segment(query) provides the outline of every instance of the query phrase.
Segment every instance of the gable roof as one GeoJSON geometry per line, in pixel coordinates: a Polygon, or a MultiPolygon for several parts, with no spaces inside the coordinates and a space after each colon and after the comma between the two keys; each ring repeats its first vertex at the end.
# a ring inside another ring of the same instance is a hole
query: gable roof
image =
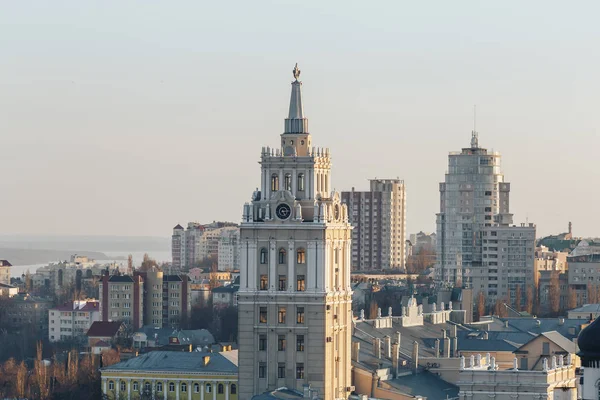
{"type": "Polygon", "coordinates": [[[217,372],[237,375],[239,369],[232,362],[218,353],[196,352],[183,352],[153,351],[101,369],[103,371],[155,371],[178,372],[187,372],[192,371],[196,372],[213,373],[217,372]],[[210,356],[208,363],[204,365],[204,356],[210,356]]]}
{"type": "Polygon", "coordinates": [[[119,321],[94,321],[90,327],[87,333],[87,337],[112,337],[116,336],[123,323],[119,321]]]}
{"type": "Polygon", "coordinates": [[[577,352],[577,348],[576,344],[565,337],[558,332],[554,331],[544,332],[537,336],[533,338],[528,342],[519,347],[516,351],[518,351],[533,341],[539,339],[540,337],[544,337],[554,343],[565,351],[569,353],[573,354],[577,352]]]}
{"type": "Polygon", "coordinates": [[[0,266],[5,267],[10,267],[13,265],[7,260],[0,260],[0,266]]]}
{"type": "Polygon", "coordinates": [[[109,282],[134,282],[132,277],[128,275],[111,275],[109,279],[109,282]]]}

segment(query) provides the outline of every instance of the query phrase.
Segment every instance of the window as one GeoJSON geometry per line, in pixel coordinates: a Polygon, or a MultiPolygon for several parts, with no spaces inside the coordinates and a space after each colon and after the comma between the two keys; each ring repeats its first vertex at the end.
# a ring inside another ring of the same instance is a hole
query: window
{"type": "Polygon", "coordinates": [[[266,365],[264,363],[260,363],[262,364],[259,364],[259,378],[265,378],[266,376],[266,365]]]}
{"type": "Polygon", "coordinates": [[[279,283],[278,290],[281,291],[285,291],[286,289],[286,276],[284,275],[279,275],[279,283]]]}
{"type": "Polygon", "coordinates": [[[218,384],[218,394],[223,394],[224,392],[224,385],[222,384],[218,384]]]}
{"type": "Polygon", "coordinates": [[[120,384],[120,389],[121,391],[125,391],[126,389],[126,385],[125,381],[121,381],[120,384]]]}
{"type": "Polygon", "coordinates": [[[285,249],[281,248],[279,251],[279,258],[278,260],[279,264],[285,264],[286,253],[285,249]]]}
{"type": "Polygon", "coordinates": [[[172,382],[170,382],[169,385],[169,392],[174,392],[175,390],[175,384],[172,382]]]}
{"type": "Polygon", "coordinates": [[[151,384],[148,382],[147,382],[144,384],[145,392],[149,393],[151,390],[151,384]]]}
{"type": "Polygon", "coordinates": [[[285,175],[284,185],[284,189],[288,191],[290,191],[292,190],[291,185],[292,179],[291,174],[287,173],[285,175]]]}
{"type": "Polygon", "coordinates": [[[303,363],[298,363],[296,366],[296,379],[304,379],[304,367],[303,363]]]}
{"type": "Polygon", "coordinates": [[[304,335],[297,335],[296,338],[296,350],[299,352],[303,352],[304,350],[304,335]]]}
{"type": "Polygon", "coordinates": [[[162,382],[158,382],[156,385],[156,388],[157,392],[162,392],[163,390],[163,386],[162,382]]]}
{"type": "Polygon", "coordinates": [[[237,388],[236,384],[232,384],[230,390],[231,394],[237,394],[237,388]]]}
{"type": "Polygon", "coordinates": [[[133,384],[133,391],[138,391],[139,389],[139,385],[137,381],[134,381],[133,384]]]}
{"type": "Polygon", "coordinates": [[[280,307],[278,311],[278,321],[280,324],[284,324],[286,320],[286,308],[284,307],[280,307]]]}
{"type": "Polygon", "coordinates": [[[261,248],[260,253],[260,264],[266,264],[267,262],[267,249],[265,248],[261,248]]]}
{"type": "Polygon", "coordinates": [[[278,378],[283,379],[281,378],[285,378],[285,363],[279,363],[278,366],[278,378]]]}
{"type": "Polygon", "coordinates": [[[182,383],[181,386],[181,391],[183,392],[187,392],[187,385],[186,383],[182,383]]]}
{"type": "Polygon", "coordinates": [[[285,335],[279,335],[278,338],[278,351],[285,351],[286,347],[286,342],[285,335]]]}
{"type": "Polygon", "coordinates": [[[297,324],[304,324],[304,307],[297,307],[297,324]]]}
{"type": "Polygon", "coordinates": [[[115,382],[111,380],[108,383],[108,387],[110,391],[111,389],[111,391],[115,389],[114,383],[115,382]]]}
{"type": "Polygon", "coordinates": [[[298,249],[297,252],[297,263],[300,264],[305,264],[306,262],[306,253],[304,249],[298,249]]]}
{"type": "Polygon", "coordinates": [[[267,307],[260,307],[260,309],[259,314],[260,312],[259,318],[259,322],[262,323],[267,323],[267,307]]]}
{"type": "Polygon", "coordinates": [[[265,335],[260,335],[259,338],[259,351],[265,351],[267,346],[267,336],[265,335]]]}
{"type": "Polygon", "coordinates": [[[200,391],[200,385],[197,383],[195,383],[194,386],[194,393],[199,393],[200,391]]]}
{"type": "Polygon", "coordinates": [[[207,383],[206,386],[206,393],[211,393],[212,391],[212,387],[210,383],[207,383]]]}
{"type": "Polygon", "coordinates": [[[268,276],[265,274],[261,275],[260,276],[260,290],[268,290],[268,276]]]}
{"type": "Polygon", "coordinates": [[[279,189],[279,183],[277,174],[272,174],[271,181],[271,191],[278,191],[279,189]]]}
{"type": "Polygon", "coordinates": [[[304,174],[302,173],[300,173],[297,179],[298,191],[304,191],[304,174]]]}
{"type": "Polygon", "coordinates": [[[338,264],[339,260],[339,249],[335,248],[337,249],[334,249],[334,263],[337,264],[338,264]]]}
{"type": "Polygon", "coordinates": [[[305,291],[305,276],[303,275],[298,275],[297,278],[297,285],[296,290],[299,291],[305,291]]]}

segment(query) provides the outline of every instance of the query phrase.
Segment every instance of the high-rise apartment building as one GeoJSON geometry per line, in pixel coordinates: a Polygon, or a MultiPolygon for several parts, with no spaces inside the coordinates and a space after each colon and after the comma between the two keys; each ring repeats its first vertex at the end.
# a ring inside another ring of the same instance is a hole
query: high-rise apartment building
{"type": "Polygon", "coordinates": [[[239,400],[248,400],[254,395],[283,386],[301,391],[309,385],[313,395],[323,399],[347,399],[352,390],[350,353],[352,320],[350,276],[351,226],[348,221],[347,207],[341,203],[339,194],[331,191],[331,161],[329,149],[314,149],[302,105],[301,83],[298,79],[300,71],[295,67],[289,113],[278,148],[263,147],[261,154],[261,186],[253,195],[253,202],[244,204],[240,236],[241,246],[240,288],[238,294],[239,336],[239,400]]]}
{"type": "Polygon", "coordinates": [[[199,259],[199,246],[204,230],[204,226],[195,222],[189,222],[186,230],[179,224],[173,228],[172,243],[172,264],[175,269],[188,268],[192,268],[199,259]]]}
{"type": "Polygon", "coordinates": [[[354,191],[342,192],[342,202],[348,206],[350,221],[354,228],[352,235],[352,268],[356,270],[385,269],[404,269],[406,260],[406,192],[404,181],[397,179],[371,179],[370,184],[370,191],[354,191]]]}
{"type": "Polygon", "coordinates": [[[99,287],[99,296],[101,319],[103,321],[122,321],[129,327],[135,331],[143,325],[144,285],[143,278],[139,275],[130,276],[128,275],[108,275],[108,271],[102,277],[99,287]]]}
{"type": "Polygon", "coordinates": [[[238,227],[230,227],[228,228],[222,228],[218,244],[218,269],[222,271],[229,270],[239,270],[239,260],[240,256],[239,239],[240,232],[238,227]]]}
{"type": "Polygon", "coordinates": [[[483,289],[489,300],[500,299],[507,301],[514,299],[516,287],[523,288],[534,283],[535,226],[531,224],[512,225],[513,217],[509,210],[510,183],[505,182],[500,166],[501,156],[496,152],[491,152],[479,146],[477,133],[473,131],[470,147],[449,155],[449,164],[445,182],[440,183],[440,212],[437,216],[437,258],[435,272],[435,278],[438,283],[450,285],[462,285],[473,288],[476,293],[483,289]]]}
{"type": "Polygon", "coordinates": [[[10,279],[11,263],[6,260],[0,260],[0,283],[8,285],[10,285],[10,279]]]}

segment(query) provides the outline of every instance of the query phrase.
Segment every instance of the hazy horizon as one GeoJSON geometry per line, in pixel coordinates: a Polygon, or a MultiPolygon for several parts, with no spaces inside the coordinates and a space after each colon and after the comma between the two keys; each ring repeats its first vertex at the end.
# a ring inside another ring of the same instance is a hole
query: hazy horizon
{"type": "Polygon", "coordinates": [[[367,190],[369,178],[400,177],[407,185],[407,234],[435,230],[435,213],[439,211],[439,183],[444,181],[448,153],[468,146],[473,125],[473,105],[477,104],[477,128],[481,146],[501,153],[505,180],[511,183],[511,209],[516,222],[535,222],[540,236],[566,231],[570,220],[576,236],[600,236],[600,214],[594,211],[600,201],[598,112],[600,27],[596,22],[600,4],[588,1],[569,4],[549,1],[516,2],[376,2],[333,1],[208,3],[187,1],[145,3],[112,1],[76,2],[7,2],[0,6],[2,64],[0,68],[0,166],[3,172],[0,214],[0,235],[169,236],[177,222],[225,220],[239,222],[243,205],[260,184],[259,161],[261,146],[278,146],[288,108],[293,66],[297,61],[302,72],[304,107],[315,146],[331,148],[333,162],[332,185],[336,190],[367,190]]]}

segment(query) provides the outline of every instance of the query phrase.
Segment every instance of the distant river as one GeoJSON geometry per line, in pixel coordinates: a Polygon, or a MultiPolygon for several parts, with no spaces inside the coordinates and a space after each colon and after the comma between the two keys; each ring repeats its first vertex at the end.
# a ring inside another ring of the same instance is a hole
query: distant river
{"type": "MultiPolygon", "coordinates": [[[[132,254],[134,266],[140,266],[143,259],[144,254],[148,254],[150,258],[155,259],[159,264],[165,262],[171,262],[171,251],[145,251],[140,252],[138,251],[134,252],[110,251],[100,251],[111,258],[104,260],[94,260],[100,264],[104,264],[116,262],[125,266],[127,265],[127,258],[129,254],[132,254]]],[[[26,273],[27,269],[32,274],[39,268],[47,265],[51,263],[56,263],[60,260],[50,260],[44,264],[22,265],[11,267],[11,277],[19,277],[26,273]]],[[[85,253],[81,251],[80,255],[85,255],[85,253]]]]}

